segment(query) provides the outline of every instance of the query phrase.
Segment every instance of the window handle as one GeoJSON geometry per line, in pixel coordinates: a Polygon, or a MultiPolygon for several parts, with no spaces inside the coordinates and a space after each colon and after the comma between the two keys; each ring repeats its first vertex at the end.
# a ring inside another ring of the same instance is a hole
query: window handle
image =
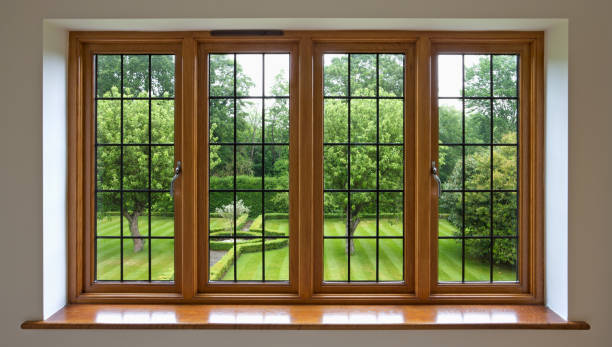
{"type": "Polygon", "coordinates": [[[434,161],[432,161],[432,174],[434,179],[437,183],[438,189],[438,197],[442,196],[441,195],[441,181],[438,175],[438,169],[436,166],[436,162],[434,161]]]}
{"type": "Polygon", "coordinates": [[[170,195],[173,196],[174,194],[174,185],[176,180],[178,179],[182,169],[182,164],[180,160],[178,162],[177,160],[177,165],[175,169],[175,173],[171,181],[170,188],[170,195]]]}

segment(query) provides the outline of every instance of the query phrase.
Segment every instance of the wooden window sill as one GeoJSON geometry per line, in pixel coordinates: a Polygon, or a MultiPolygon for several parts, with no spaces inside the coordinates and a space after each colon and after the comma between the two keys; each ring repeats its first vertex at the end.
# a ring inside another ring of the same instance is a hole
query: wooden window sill
{"type": "Polygon", "coordinates": [[[581,321],[566,321],[544,306],[530,305],[356,305],[110,305],[76,304],[66,306],[48,319],[39,321],[26,321],[21,325],[22,329],[256,329],[311,330],[386,329],[392,330],[447,329],[539,329],[562,330],[590,330],[589,324],[581,321]]]}

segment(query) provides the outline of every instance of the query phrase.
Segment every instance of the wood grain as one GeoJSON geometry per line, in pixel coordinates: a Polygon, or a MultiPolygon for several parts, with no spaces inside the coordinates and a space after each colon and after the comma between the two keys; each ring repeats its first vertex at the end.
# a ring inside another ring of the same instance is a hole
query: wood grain
{"type": "Polygon", "coordinates": [[[21,325],[21,329],[273,329],[296,330],[328,330],[369,329],[373,330],[466,329],[538,329],[561,330],[587,330],[591,327],[586,322],[576,321],[566,321],[544,306],[530,305],[517,306],[491,305],[408,305],[379,306],[359,305],[346,306],[336,305],[178,305],[68,305],[45,321],[26,321],[21,325]]]}
{"type": "MultiPolygon", "coordinates": [[[[139,304],[347,304],[484,304],[536,304],[544,302],[544,186],[543,33],[495,31],[469,32],[430,31],[287,31],[279,37],[212,37],[208,31],[178,32],[71,32],[69,37],[68,102],[68,295],[70,303],[139,304]],[[529,59],[521,59],[521,160],[520,187],[521,249],[520,283],[516,285],[492,284],[447,285],[437,283],[437,209],[433,181],[430,176],[430,161],[437,157],[437,125],[435,91],[435,53],[441,51],[520,53],[529,59]],[[329,51],[346,52],[364,50],[381,52],[401,50],[406,53],[405,196],[405,283],[395,286],[358,284],[329,286],[322,283],[322,108],[321,53],[329,51]],[[214,285],[208,284],[207,245],[208,205],[207,188],[207,77],[206,54],[211,51],[244,52],[291,51],[291,187],[290,284],[281,286],[266,284],[214,285]],[[92,118],[92,53],[165,53],[177,55],[176,76],[177,81],[175,143],[177,159],[183,160],[183,175],[177,186],[176,233],[176,282],[172,284],[126,283],[96,283],[93,279],[92,231],[95,220],[92,196],[94,177],[92,118]]],[[[405,322],[401,329],[440,327],[426,320],[419,324],[412,322],[411,314],[437,318],[436,313],[424,313],[424,308],[402,308],[405,322]]],[[[216,306],[196,306],[179,310],[167,305],[179,317],[214,311],[216,306]]],[[[63,315],[90,317],[95,310],[88,305],[65,308],[63,315]]],[[[186,320],[180,327],[209,328],[218,323],[186,320]]],[[[318,325],[307,320],[291,329],[319,329],[318,325]]],[[[307,319],[302,309],[285,306],[298,319],[307,319]]],[[[334,306],[310,306],[320,314],[319,319],[334,306]]],[[[55,323],[35,323],[53,327],[59,327],[61,319],[56,317],[55,323]]],[[[140,306],[145,312],[156,312],[153,306],[140,306]]],[[[339,329],[357,326],[346,323],[333,326],[339,329]]],[[[116,306],[111,312],[126,310],[128,306],[116,306]]],[[[97,324],[83,320],[85,326],[97,324]]],[[[373,329],[385,325],[371,324],[373,329]]],[[[393,330],[399,325],[388,325],[393,330]]]]}

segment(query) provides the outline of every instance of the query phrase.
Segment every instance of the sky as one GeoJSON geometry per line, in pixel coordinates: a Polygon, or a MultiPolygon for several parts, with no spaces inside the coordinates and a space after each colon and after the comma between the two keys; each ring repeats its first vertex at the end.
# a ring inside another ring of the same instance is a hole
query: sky
{"type": "MultiPolygon", "coordinates": [[[[249,91],[249,96],[262,96],[262,75],[265,69],[265,85],[266,91],[265,95],[272,95],[269,88],[273,85],[274,77],[282,71],[288,81],[289,63],[289,54],[237,54],[237,62],[243,67],[243,71],[248,75],[255,84],[249,91]],[[261,63],[265,59],[265,66],[261,63]]],[[[462,80],[462,55],[438,55],[438,84],[439,92],[438,96],[447,97],[460,97],[462,80]]],[[[481,56],[475,55],[465,55],[465,66],[466,68],[477,63],[481,56]]],[[[333,58],[341,56],[341,54],[325,54],[324,61],[326,65],[330,63],[333,58]]]]}
{"type": "Polygon", "coordinates": [[[248,96],[262,96],[263,86],[262,84],[265,84],[265,96],[272,96],[271,89],[274,83],[275,76],[282,72],[285,80],[289,80],[289,54],[237,54],[237,63],[242,66],[244,74],[246,74],[255,84],[249,91],[248,96]],[[265,81],[262,80],[262,76],[265,70],[265,81]]]}

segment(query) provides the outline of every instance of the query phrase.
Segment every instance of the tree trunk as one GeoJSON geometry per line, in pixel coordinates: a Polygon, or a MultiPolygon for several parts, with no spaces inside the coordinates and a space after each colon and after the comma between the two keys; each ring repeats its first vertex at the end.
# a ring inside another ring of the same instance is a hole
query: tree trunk
{"type": "Polygon", "coordinates": [[[130,233],[133,238],[133,248],[135,254],[143,250],[144,246],[144,240],[141,236],[139,231],[138,222],[138,217],[140,216],[140,212],[136,211],[131,214],[124,212],[124,216],[125,216],[129,223],[129,227],[130,233]]]}
{"type": "Polygon", "coordinates": [[[354,211],[352,214],[349,210],[350,216],[350,221],[347,221],[347,228],[346,237],[350,236],[352,238],[347,238],[347,243],[345,248],[345,252],[348,254],[353,255],[355,251],[354,240],[352,237],[354,234],[358,225],[360,222],[357,211],[354,211]]]}

